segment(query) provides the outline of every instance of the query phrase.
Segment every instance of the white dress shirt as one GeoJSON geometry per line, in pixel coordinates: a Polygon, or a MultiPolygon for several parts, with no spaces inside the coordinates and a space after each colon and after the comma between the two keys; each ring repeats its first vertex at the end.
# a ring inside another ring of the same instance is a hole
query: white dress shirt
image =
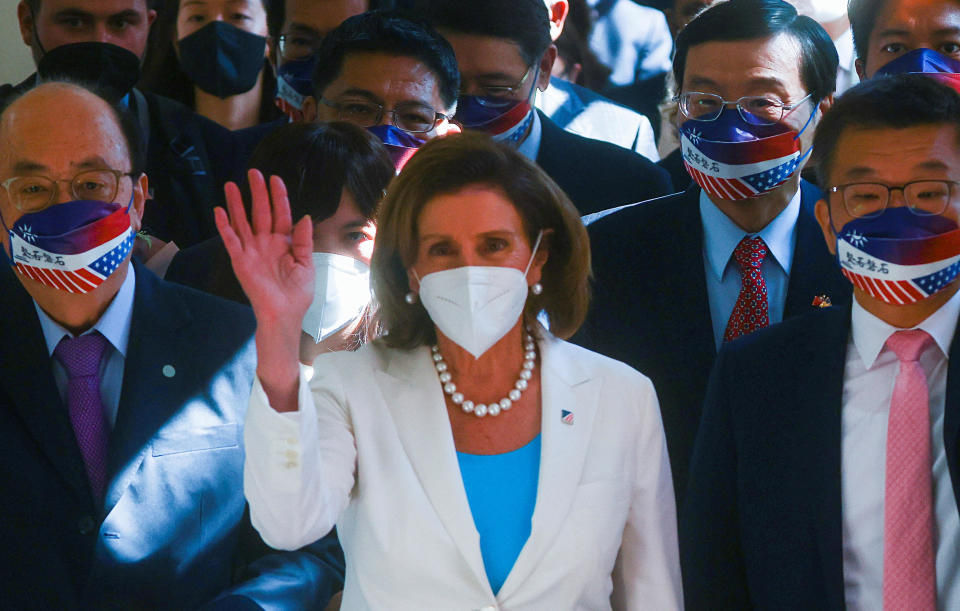
{"type": "MultiPolygon", "coordinates": [[[[897,329],[868,312],[855,299],[852,309],[851,334],[847,347],[842,404],[842,503],[844,588],[847,609],[869,611],[883,609],[882,596],[886,446],[889,407],[899,366],[897,356],[885,346],[886,339],[897,329]]],[[[927,332],[936,341],[920,357],[919,362],[928,379],[934,493],[936,562],[938,610],[960,610],[960,521],[945,452],[943,431],[949,348],[955,332],[960,311],[960,292],[943,306],[916,327],[927,332]]]]}
{"type": "Polygon", "coordinates": [[[761,272],[766,284],[769,322],[773,324],[782,321],[793,255],[796,243],[796,227],[801,205],[801,192],[799,188],[787,207],[758,233],[750,234],[739,227],[716,206],[702,190],[700,194],[700,211],[704,237],[703,250],[707,292],[711,318],[717,351],[722,346],[724,333],[741,289],[741,276],[739,266],[733,258],[733,251],[744,237],[760,236],[767,246],[768,253],[761,265],[761,272]]]}
{"type": "MultiPolygon", "coordinates": [[[[106,350],[100,366],[101,396],[106,421],[111,428],[115,425],[120,398],[125,359],[131,326],[135,287],[135,274],[133,265],[127,264],[127,275],[119,290],[110,304],[93,327],[81,335],[88,335],[98,330],[108,341],[110,345],[106,350]]],[[[57,323],[34,302],[48,351],[51,357],[52,371],[59,394],[65,405],[67,404],[68,374],[58,359],[53,356],[55,348],[64,337],[71,338],[75,336],[57,323]]]]}
{"type": "Polygon", "coordinates": [[[533,113],[533,118],[529,133],[520,143],[516,149],[527,158],[535,163],[539,152],[542,134],[542,126],[539,115],[534,108],[533,113]]]}
{"type": "Polygon", "coordinates": [[[835,95],[839,96],[848,89],[859,83],[859,78],[856,71],[855,63],[856,57],[852,32],[852,29],[848,28],[839,38],[834,41],[838,53],[839,61],[835,95]]]}

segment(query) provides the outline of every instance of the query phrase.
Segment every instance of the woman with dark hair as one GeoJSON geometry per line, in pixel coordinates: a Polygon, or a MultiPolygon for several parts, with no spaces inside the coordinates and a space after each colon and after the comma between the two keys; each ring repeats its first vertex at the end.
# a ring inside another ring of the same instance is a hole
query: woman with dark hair
{"type": "MultiPolygon", "coordinates": [[[[301,324],[300,361],[308,365],[320,353],[356,348],[374,333],[370,312],[369,267],[376,231],[374,212],[395,172],[389,155],[377,138],[368,131],[346,123],[295,123],[282,126],[267,136],[256,148],[249,163],[251,180],[262,180],[263,176],[275,176],[287,186],[292,219],[310,216],[315,297],[301,324]]],[[[231,268],[229,258],[220,239],[216,238],[177,254],[167,272],[166,279],[192,286],[246,304],[247,298],[231,268]]],[[[243,189],[246,201],[250,201],[250,189],[245,182],[243,189]]]]}
{"type": "Polygon", "coordinates": [[[275,105],[276,77],[270,58],[273,52],[273,34],[278,20],[278,11],[273,4],[282,5],[282,0],[165,0],[153,29],[141,88],[180,101],[200,114],[234,131],[279,119],[283,115],[275,105]]]}
{"type": "Polygon", "coordinates": [[[258,368],[245,428],[246,457],[244,483],[253,523],[268,544],[292,550],[327,533],[335,524],[347,559],[343,607],[353,609],[680,609],[681,599],[674,496],[657,400],[650,380],[627,366],[561,340],[575,332],[586,315],[589,298],[590,253],[586,230],[570,200],[531,160],[484,134],[437,138],[420,149],[394,181],[378,212],[378,236],[372,264],[372,282],[384,334],[356,351],[324,355],[315,360],[311,381],[297,368],[295,320],[311,300],[310,222],[293,224],[282,181],[272,178],[269,195],[262,177],[251,176],[251,227],[237,187],[227,185],[229,213],[217,208],[217,224],[257,318],[258,368]],[[549,332],[537,322],[542,313],[550,322],[549,332]]]}

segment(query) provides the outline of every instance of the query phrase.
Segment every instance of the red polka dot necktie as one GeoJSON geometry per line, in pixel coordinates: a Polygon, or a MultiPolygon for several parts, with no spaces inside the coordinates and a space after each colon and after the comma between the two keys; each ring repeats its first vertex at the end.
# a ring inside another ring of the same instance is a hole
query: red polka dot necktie
{"type": "Polygon", "coordinates": [[[740,269],[741,288],[724,333],[724,341],[730,341],[769,325],[768,301],[765,281],[761,272],[761,265],[768,252],[766,245],[760,237],[744,237],[734,250],[733,257],[740,269]]]}
{"type": "Polygon", "coordinates": [[[68,379],[67,404],[69,415],[84,462],[93,494],[97,500],[103,500],[106,484],[108,428],[106,423],[100,389],[100,367],[108,342],[98,331],[81,337],[61,339],[53,353],[66,370],[68,379]]]}

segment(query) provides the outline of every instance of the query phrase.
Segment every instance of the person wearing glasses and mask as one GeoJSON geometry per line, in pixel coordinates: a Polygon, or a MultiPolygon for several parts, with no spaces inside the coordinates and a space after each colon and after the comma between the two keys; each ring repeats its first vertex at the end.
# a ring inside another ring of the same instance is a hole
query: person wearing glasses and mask
{"type": "Polygon", "coordinates": [[[547,89],[557,52],[550,35],[551,22],[542,0],[490,0],[475,4],[467,11],[459,0],[421,0],[423,14],[453,46],[460,73],[461,85],[455,120],[466,130],[480,131],[515,147],[521,154],[537,163],[563,190],[582,215],[671,193],[672,187],[667,173],[645,157],[615,145],[567,132],[534,107],[536,91],[547,89]]]}
{"type": "Polygon", "coordinates": [[[815,186],[801,180],[799,172],[810,153],[814,129],[831,102],[836,79],[837,52],[823,28],[782,0],[732,0],[715,4],[694,18],[678,35],[674,71],[678,87],[678,125],[684,161],[695,182],[686,191],[667,198],[614,211],[590,224],[595,278],[595,301],[577,342],[629,364],[652,378],[660,399],[678,499],[682,496],[709,372],[718,350],[727,342],[831,300],[835,305],[849,300],[849,284],[841,277],[820,235],[812,207],[821,196],[815,186]]]}
{"type": "Polygon", "coordinates": [[[450,120],[456,107],[459,78],[456,59],[450,45],[425,22],[413,20],[399,13],[384,11],[373,11],[349,18],[328,34],[318,50],[313,78],[313,94],[304,99],[304,118],[309,121],[345,121],[368,129],[384,143],[394,160],[398,172],[414,152],[428,140],[451,133],[458,133],[461,129],[450,120]]]}
{"type": "Polygon", "coordinates": [[[284,21],[278,41],[277,69],[277,105],[292,121],[303,120],[303,102],[306,97],[313,95],[312,76],[316,63],[316,54],[324,37],[347,18],[382,6],[383,2],[372,1],[377,7],[372,7],[370,0],[286,0],[284,4],[284,21]]]}
{"type": "Polygon", "coordinates": [[[0,589],[7,609],[194,609],[218,599],[212,608],[322,608],[342,582],[342,561],[334,539],[297,553],[269,553],[250,525],[241,488],[243,452],[241,429],[254,372],[253,318],[246,308],[160,280],[130,256],[134,233],[140,229],[149,185],[136,120],[87,90],[62,83],[41,84],[10,104],[0,115],[0,246],[5,264],[0,269],[0,293],[3,299],[0,393],[0,425],[8,467],[0,471],[0,487],[11,501],[1,507],[0,589]]]}
{"type": "Polygon", "coordinates": [[[681,540],[686,600],[689,609],[905,609],[930,611],[960,608],[960,403],[957,399],[960,359],[957,327],[960,299],[960,95],[928,75],[906,74],[867,80],[846,92],[824,116],[813,145],[824,198],[815,207],[825,243],[853,288],[853,304],[800,316],[725,347],[718,357],[704,407],[681,525],[681,540]]]}
{"type": "Polygon", "coordinates": [[[248,222],[237,189],[228,186],[229,215],[218,211],[218,222],[235,268],[257,316],[258,375],[249,410],[244,486],[254,523],[269,544],[285,550],[322,536],[336,524],[348,561],[342,607],[349,609],[681,609],[672,486],[656,398],[648,379],[628,367],[560,340],[577,328],[588,303],[589,245],[577,210],[542,171],[516,151],[477,133],[437,139],[426,144],[393,182],[378,214],[378,237],[370,270],[385,334],[358,350],[318,357],[309,383],[297,364],[298,321],[311,299],[310,221],[292,224],[282,181],[252,181],[252,226],[248,222]],[[541,310],[550,318],[550,333],[537,322],[541,310]]]}

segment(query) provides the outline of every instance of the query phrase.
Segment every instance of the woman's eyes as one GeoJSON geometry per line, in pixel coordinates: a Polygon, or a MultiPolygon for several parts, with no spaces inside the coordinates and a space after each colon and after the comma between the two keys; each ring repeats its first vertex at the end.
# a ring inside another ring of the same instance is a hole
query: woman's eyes
{"type": "Polygon", "coordinates": [[[502,238],[490,238],[485,241],[484,245],[486,252],[499,252],[504,250],[509,247],[509,242],[502,238]]]}

